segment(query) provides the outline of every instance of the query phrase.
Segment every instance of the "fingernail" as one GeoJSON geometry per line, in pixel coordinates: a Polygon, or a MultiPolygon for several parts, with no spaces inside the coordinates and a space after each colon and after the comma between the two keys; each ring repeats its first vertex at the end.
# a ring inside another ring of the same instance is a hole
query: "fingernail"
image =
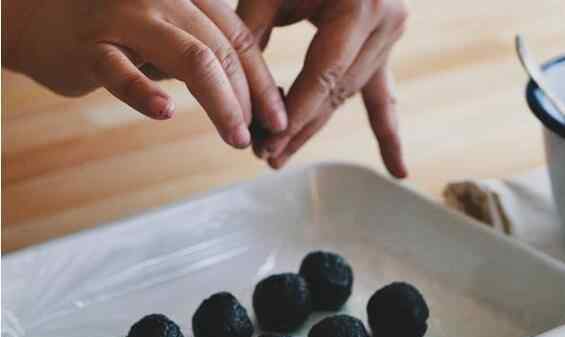
{"type": "Polygon", "coordinates": [[[173,116],[175,108],[174,102],[171,101],[171,100],[161,96],[156,96],[150,99],[149,105],[149,109],[151,117],[162,120],[171,118],[173,116]]]}
{"type": "Polygon", "coordinates": [[[400,166],[399,174],[398,178],[403,179],[408,177],[408,171],[404,163],[400,166]]]}
{"type": "Polygon", "coordinates": [[[228,136],[227,139],[228,143],[232,145],[237,148],[243,148],[247,147],[250,143],[251,139],[251,136],[249,131],[245,124],[241,124],[233,130],[228,136]]]}

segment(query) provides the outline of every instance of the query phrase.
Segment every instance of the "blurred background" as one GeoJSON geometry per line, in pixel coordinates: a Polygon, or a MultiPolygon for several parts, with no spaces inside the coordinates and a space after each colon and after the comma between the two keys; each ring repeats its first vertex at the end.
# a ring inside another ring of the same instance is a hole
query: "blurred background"
{"type": "MultiPolygon", "coordinates": [[[[101,90],[80,99],[70,99],[57,96],[22,76],[2,70],[2,251],[8,251],[190,197],[213,188],[250,179],[270,171],[265,164],[255,159],[250,150],[236,151],[223,144],[202,110],[178,81],[162,82],[177,104],[177,117],[165,122],[148,120],[101,90]]],[[[526,77],[519,65],[514,49],[514,35],[522,32],[541,61],[565,52],[565,2],[558,0],[527,1],[523,0],[433,1],[410,1],[411,15],[406,33],[393,54],[393,68],[398,84],[399,111],[402,137],[410,175],[405,183],[441,202],[441,192],[449,181],[465,178],[503,177],[527,171],[545,163],[540,123],[529,112],[524,96],[526,77]]],[[[384,172],[376,143],[370,131],[360,98],[356,96],[339,109],[324,130],[293,158],[286,169],[320,161],[335,160],[358,163],[384,172]]],[[[299,70],[306,47],[315,31],[307,24],[301,23],[274,32],[266,57],[277,81],[287,90],[299,70]]]]}

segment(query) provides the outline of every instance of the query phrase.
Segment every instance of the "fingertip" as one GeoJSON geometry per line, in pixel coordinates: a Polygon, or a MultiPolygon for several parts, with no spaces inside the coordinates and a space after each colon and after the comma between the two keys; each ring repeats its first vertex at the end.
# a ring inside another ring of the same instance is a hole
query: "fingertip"
{"type": "Polygon", "coordinates": [[[174,114],[175,109],[175,105],[173,101],[167,97],[159,96],[153,96],[149,101],[146,115],[152,118],[159,120],[163,120],[170,119],[174,114]]]}
{"type": "Polygon", "coordinates": [[[255,143],[254,144],[252,140],[252,149],[254,154],[257,158],[261,160],[265,160],[268,158],[268,154],[264,148],[264,147],[259,144],[255,143]]]}
{"type": "Polygon", "coordinates": [[[274,133],[279,133],[285,131],[288,125],[288,120],[286,112],[283,110],[275,113],[274,116],[271,128],[274,133]]]}
{"type": "Polygon", "coordinates": [[[406,166],[404,162],[401,161],[400,167],[399,174],[398,178],[403,179],[407,178],[409,175],[409,173],[406,166]]]}
{"type": "Polygon", "coordinates": [[[404,179],[408,177],[408,172],[405,164],[402,159],[399,159],[391,163],[387,163],[385,160],[385,166],[386,164],[388,170],[393,177],[400,179],[404,179]]]}
{"type": "Polygon", "coordinates": [[[288,157],[283,155],[283,156],[269,158],[268,161],[269,166],[274,169],[277,170],[281,169],[286,163],[288,161],[288,157]]]}
{"type": "Polygon", "coordinates": [[[241,149],[245,148],[249,146],[251,141],[251,135],[246,124],[242,123],[229,132],[225,138],[226,142],[236,148],[241,149]]]}
{"type": "Polygon", "coordinates": [[[405,168],[401,168],[394,173],[393,174],[396,178],[400,179],[404,179],[408,177],[408,173],[406,169],[405,168]]]}

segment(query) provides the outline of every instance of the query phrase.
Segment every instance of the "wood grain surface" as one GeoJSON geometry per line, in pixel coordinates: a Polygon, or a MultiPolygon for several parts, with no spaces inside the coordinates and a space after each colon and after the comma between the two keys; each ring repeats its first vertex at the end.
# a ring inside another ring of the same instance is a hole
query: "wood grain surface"
{"type": "MultiPolygon", "coordinates": [[[[162,83],[177,101],[178,113],[174,119],[163,122],[147,120],[101,90],[79,99],[58,97],[23,76],[2,71],[2,251],[6,252],[101,224],[182,199],[215,187],[250,179],[269,172],[267,166],[253,157],[250,151],[235,151],[222,143],[202,111],[180,82],[170,81],[162,83]]],[[[411,16],[407,32],[393,54],[393,68],[397,80],[402,136],[411,178],[405,182],[439,201],[442,189],[448,181],[466,178],[501,177],[519,173],[543,164],[544,156],[539,122],[529,113],[524,98],[525,76],[519,65],[513,49],[513,34],[523,33],[540,60],[565,53],[565,3],[561,0],[488,0],[466,1],[433,0],[410,2],[411,16]]],[[[370,132],[361,100],[357,97],[344,104],[328,125],[290,163],[290,167],[328,160],[356,162],[383,171],[375,141],[370,132]]],[[[312,28],[304,23],[276,31],[266,55],[275,77],[283,87],[288,88],[299,69],[305,49],[313,34],[312,28]]]]}

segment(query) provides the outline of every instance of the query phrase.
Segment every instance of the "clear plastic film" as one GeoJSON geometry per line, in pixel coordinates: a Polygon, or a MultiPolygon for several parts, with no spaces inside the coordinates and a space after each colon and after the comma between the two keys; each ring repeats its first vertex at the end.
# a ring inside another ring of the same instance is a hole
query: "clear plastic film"
{"type": "MultiPolygon", "coordinates": [[[[343,310],[365,321],[365,305],[372,292],[390,282],[400,280],[414,284],[423,292],[431,309],[429,336],[532,336],[565,323],[565,267],[558,262],[507,239],[499,237],[446,211],[365,169],[345,165],[327,164],[261,179],[117,223],[81,233],[2,257],[2,337],[60,337],[83,336],[93,337],[126,336],[130,326],[146,314],[164,313],[179,324],[186,336],[192,336],[190,323],[192,315],[202,300],[217,291],[231,291],[252,315],[251,296],[255,283],[268,274],[298,270],[302,257],[311,250],[328,249],[344,255],[353,266],[355,274],[354,294],[343,310]]],[[[320,316],[314,316],[296,336],[306,336],[309,326],[320,316]]]]}

